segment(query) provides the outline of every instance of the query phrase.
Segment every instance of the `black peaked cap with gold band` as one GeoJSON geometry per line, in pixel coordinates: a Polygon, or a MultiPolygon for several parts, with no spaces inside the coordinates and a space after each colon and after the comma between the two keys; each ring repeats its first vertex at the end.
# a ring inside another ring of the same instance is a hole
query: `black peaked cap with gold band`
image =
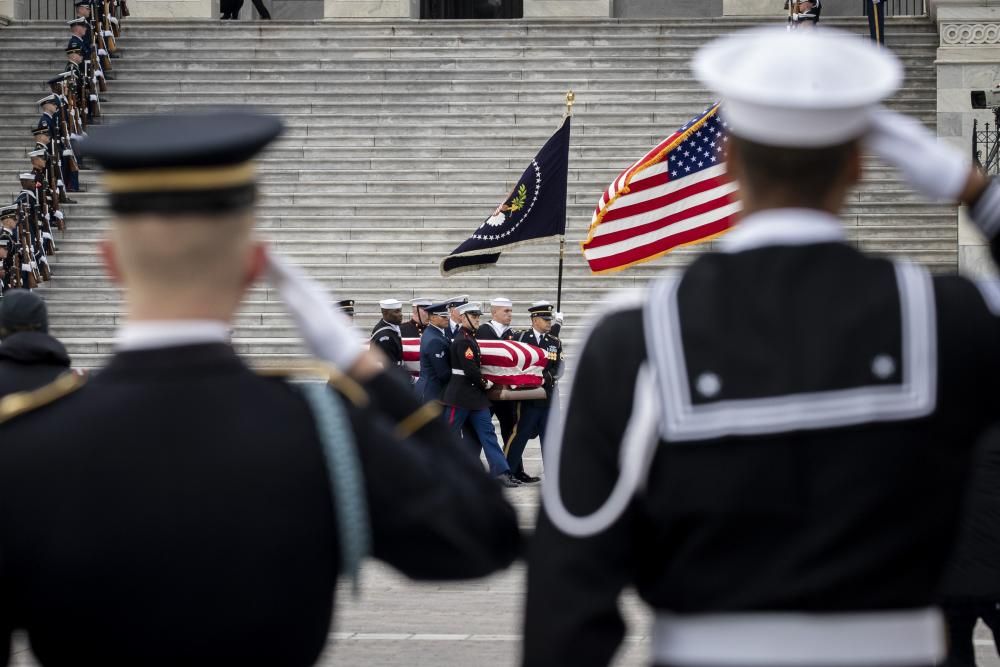
{"type": "Polygon", "coordinates": [[[109,195],[111,209],[118,213],[154,213],[164,215],[181,215],[193,213],[219,213],[252,207],[256,194],[254,157],[283,131],[283,123],[277,118],[245,111],[219,110],[220,111],[150,116],[92,129],[80,145],[82,155],[91,158],[105,170],[104,185],[109,195]]]}

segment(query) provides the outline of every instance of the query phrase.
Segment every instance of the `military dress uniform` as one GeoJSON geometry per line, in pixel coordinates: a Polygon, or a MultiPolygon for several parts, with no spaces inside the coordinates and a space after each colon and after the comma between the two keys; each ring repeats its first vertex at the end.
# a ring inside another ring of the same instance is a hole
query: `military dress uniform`
{"type": "MultiPolygon", "coordinates": [[[[564,419],[550,429],[544,502],[529,558],[523,665],[608,665],[625,632],[616,599],[630,585],[655,613],[650,658],[655,665],[936,665],[944,655],[942,617],[931,605],[952,547],[974,441],[1000,414],[996,400],[1000,378],[1000,290],[955,276],[934,276],[917,264],[867,255],[851,245],[837,216],[817,208],[755,210],[681,274],[661,276],[645,293],[620,297],[593,328],[582,349],[564,419]]],[[[728,37],[700,51],[694,69],[701,82],[729,103],[727,119],[734,137],[780,147],[835,146],[860,136],[883,157],[898,158],[915,145],[936,168],[921,181],[919,154],[890,162],[931,195],[943,178],[958,188],[938,191],[955,200],[972,172],[965,157],[937,144],[926,129],[906,135],[906,117],[876,108],[900,84],[902,70],[895,59],[845,33],[767,30],[728,37]],[[802,113],[824,118],[823,137],[786,133],[789,120],[802,113]],[[795,63],[779,62],[790,52],[812,64],[807,85],[795,63]],[[912,135],[919,142],[887,142],[912,135]]],[[[1000,257],[1000,185],[992,184],[970,210],[1000,257]]]]}
{"type": "MultiPolygon", "coordinates": [[[[247,367],[229,344],[229,321],[193,320],[130,322],[119,330],[115,355],[88,384],[68,373],[40,390],[6,397],[0,407],[0,647],[18,627],[26,630],[34,653],[44,665],[313,665],[328,640],[338,573],[354,571],[365,551],[419,580],[482,576],[513,561],[519,549],[516,515],[494,484],[435,418],[441,410],[419,405],[407,386],[383,371],[360,383],[335,371],[329,384],[293,385],[281,377],[262,377],[247,367]]],[[[246,209],[255,199],[250,159],[280,132],[280,122],[272,117],[233,112],[172,115],[138,120],[93,131],[82,147],[109,174],[111,208],[119,214],[142,212],[144,221],[159,215],[166,226],[179,215],[246,209]],[[158,170],[165,189],[135,195],[134,170],[141,180],[158,170]],[[178,192],[168,174],[197,189],[178,192]]],[[[331,309],[325,290],[269,258],[278,291],[298,289],[347,335],[351,328],[331,309]]],[[[308,343],[324,351],[322,336],[333,332],[303,327],[308,343]]],[[[298,323],[307,314],[284,298],[298,323]]]]}
{"type": "MultiPolygon", "coordinates": [[[[522,456],[529,440],[538,437],[544,449],[544,441],[550,410],[551,400],[559,378],[562,374],[562,344],[559,338],[548,333],[542,333],[533,328],[518,333],[512,340],[536,346],[543,350],[548,361],[544,374],[543,386],[547,398],[517,401],[516,406],[515,427],[510,436],[505,442],[504,452],[513,474],[522,481],[530,477],[535,481],[538,481],[524,471],[522,456]]],[[[529,307],[529,314],[533,317],[552,318],[551,304],[529,307]]]]}
{"type": "MultiPolygon", "coordinates": [[[[451,378],[451,369],[449,352],[450,340],[444,330],[429,323],[421,337],[420,348],[420,363],[419,376],[414,388],[421,401],[425,402],[441,400],[445,388],[451,378]]],[[[428,305],[427,310],[429,314],[447,316],[448,311],[446,303],[428,305]]]]}
{"type": "MultiPolygon", "coordinates": [[[[399,325],[389,323],[381,319],[373,328],[369,340],[370,345],[379,349],[388,359],[392,367],[401,368],[403,364],[403,348],[399,325]]],[[[393,300],[384,300],[378,305],[385,310],[391,310],[401,306],[400,302],[393,300]]]]}
{"type": "MultiPolygon", "coordinates": [[[[513,479],[494,430],[489,410],[490,404],[487,393],[492,383],[482,375],[480,348],[472,332],[461,326],[450,344],[449,354],[451,375],[441,400],[445,407],[444,415],[448,425],[456,434],[461,433],[467,424],[475,437],[463,437],[470,441],[477,456],[481,448],[485,453],[491,476],[499,479],[506,485],[514,486],[518,484],[513,479]]],[[[458,311],[463,314],[481,312],[479,303],[470,302],[461,306],[458,311]]]]}
{"type": "MultiPolygon", "coordinates": [[[[502,442],[507,443],[512,434],[516,420],[516,402],[510,401],[493,401],[491,405],[491,411],[497,419],[500,425],[502,442]]],[[[476,340],[512,340],[516,332],[508,325],[504,325],[492,320],[479,327],[476,333],[476,340]]],[[[491,299],[491,306],[511,308],[513,303],[508,299],[502,298],[491,299]]]]}
{"type": "MultiPolygon", "coordinates": [[[[410,320],[400,325],[400,334],[402,338],[420,338],[428,325],[427,323],[419,320],[413,320],[412,315],[410,320]]],[[[410,303],[414,308],[418,308],[426,312],[426,308],[434,303],[432,299],[421,297],[411,299],[410,303]]],[[[420,318],[419,311],[416,317],[420,318]]]]}

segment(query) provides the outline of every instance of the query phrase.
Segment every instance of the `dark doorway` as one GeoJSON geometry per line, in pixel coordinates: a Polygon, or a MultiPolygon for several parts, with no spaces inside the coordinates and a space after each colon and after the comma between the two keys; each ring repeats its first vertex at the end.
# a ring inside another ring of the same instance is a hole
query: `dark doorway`
{"type": "Polygon", "coordinates": [[[514,19],[523,17],[523,0],[421,0],[421,7],[420,18],[425,19],[514,19]]]}

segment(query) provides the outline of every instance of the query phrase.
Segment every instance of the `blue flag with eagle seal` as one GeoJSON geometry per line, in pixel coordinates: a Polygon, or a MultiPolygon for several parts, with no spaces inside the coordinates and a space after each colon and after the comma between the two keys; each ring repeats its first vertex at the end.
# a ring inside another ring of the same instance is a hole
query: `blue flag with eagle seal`
{"type": "Polygon", "coordinates": [[[524,244],[565,235],[568,160],[571,118],[567,117],[560,128],[552,135],[523,173],[511,192],[496,210],[476,230],[470,237],[440,262],[441,274],[445,276],[459,272],[476,270],[497,264],[503,250],[524,244]]]}

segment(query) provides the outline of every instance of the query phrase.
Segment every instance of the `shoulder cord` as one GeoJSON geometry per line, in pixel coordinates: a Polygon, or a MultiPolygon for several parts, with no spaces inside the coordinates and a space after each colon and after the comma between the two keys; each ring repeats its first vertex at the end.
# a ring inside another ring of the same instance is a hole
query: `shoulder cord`
{"type": "Polygon", "coordinates": [[[605,530],[620,518],[638,490],[645,486],[653,456],[659,441],[657,390],[653,371],[648,362],[641,366],[637,375],[633,399],[633,409],[623,436],[619,456],[619,477],[610,495],[601,507],[588,516],[575,516],[570,513],[563,502],[559,486],[559,469],[565,419],[562,415],[555,422],[547,438],[550,442],[548,455],[554,473],[546,476],[542,486],[542,493],[545,510],[553,524],[564,533],[580,538],[593,536],[605,530]]]}
{"type": "Polygon", "coordinates": [[[365,491],[365,482],[356,447],[354,436],[344,408],[338,396],[326,384],[314,383],[302,383],[301,389],[312,411],[322,446],[332,493],[332,499],[337,519],[342,566],[342,570],[351,580],[354,597],[359,595],[360,571],[363,559],[370,553],[371,535],[365,491]]]}

